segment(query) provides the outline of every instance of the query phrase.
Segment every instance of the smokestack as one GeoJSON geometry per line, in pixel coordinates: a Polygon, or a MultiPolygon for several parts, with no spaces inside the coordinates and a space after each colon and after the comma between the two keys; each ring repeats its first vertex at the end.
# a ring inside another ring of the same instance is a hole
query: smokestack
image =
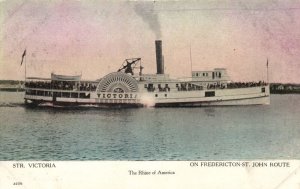
{"type": "Polygon", "coordinates": [[[157,70],[157,74],[164,74],[163,56],[162,55],[162,41],[160,40],[156,40],[155,42],[156,50],[156,54],[157,70]]]}

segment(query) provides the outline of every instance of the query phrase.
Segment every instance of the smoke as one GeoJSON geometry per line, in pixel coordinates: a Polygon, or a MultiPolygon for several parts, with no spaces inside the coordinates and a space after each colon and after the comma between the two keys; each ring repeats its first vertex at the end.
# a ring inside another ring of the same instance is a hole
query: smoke
{"type": "Polygon", "coordinates": [[[137,14],[137,15],[141,16],[141,17],[145,23],[147,23],[149,27],[154,33],[155,34],[157,39],[160,39],[161,37],[161,32],[160,23],[157,15],[154,11],[154,3],[156,2],[140,2],[134,6],[134,9],[137,14]]]}
{"type": "Polygon", "coordinates": [[[145,94],[141,96],[141,105],[142,103],[144,107],[154,107],[155,105],[155,98],[154,100],[153,96],[146,94],[145,94]]]}

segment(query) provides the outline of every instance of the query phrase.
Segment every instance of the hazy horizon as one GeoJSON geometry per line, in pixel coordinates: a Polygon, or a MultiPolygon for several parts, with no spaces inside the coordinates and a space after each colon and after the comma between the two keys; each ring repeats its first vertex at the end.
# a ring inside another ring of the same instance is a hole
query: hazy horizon
{"type": "Polygon", "coordinates": [[[268,58],[269,64],[269,82],[300,83],[299,69],[300,63],[300,2],[290,1],[254,1],[248,2],[238,1],[226,3],[222,1],[184,2],[116,2],[76,1],[23,1],[14,0],[0,2],[1,15],[0,42],[0,79],[22,80],[24,76],[24,63],[20,67],[21,57],[26,48],[27,76],[50,77],[51,72],[70,75],[75,74],[82,74],[83,79],[96,80],[111,72],[117,71],[125,58],[141,57],[145,73],[155,73],[156,69],[154,41],[158,39],[162,40],[164,60],[166,73],[174,77],[190,77],[191,66],[190,59],[190,47],[192,56],[193,70],[211,70],[218,67],[226,67],[232,80],[237,81],[253,81],[266,80],[267,75],[266,63],[268,58]]]}

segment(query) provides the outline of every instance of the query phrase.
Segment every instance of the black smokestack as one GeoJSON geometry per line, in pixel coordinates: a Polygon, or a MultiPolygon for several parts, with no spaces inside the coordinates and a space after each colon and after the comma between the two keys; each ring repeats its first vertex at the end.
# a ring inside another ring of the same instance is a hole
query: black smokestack
{"type": "Polygon", "coordinates": [[[157,70],[157,74],[164,74],[163,56],[162,55],[162,41],[160,40],[156,40],[155,42],[156,50],[156,54],[157,70]]]}

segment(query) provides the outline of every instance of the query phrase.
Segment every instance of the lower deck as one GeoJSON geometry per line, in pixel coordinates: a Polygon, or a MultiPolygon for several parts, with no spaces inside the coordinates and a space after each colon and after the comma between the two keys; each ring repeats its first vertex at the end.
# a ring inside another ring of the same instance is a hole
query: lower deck
{"type": "Polygon", "coordinates": [[[243,88],[227,89],[204,90],[198,91],[176,91],[172,92],[168,91],[160,92],[141,92],[143,93],[135,92],[126,93],[98,92],[83,93],[82,98],[80,96],[72,97],[71,92],[67,95],[55,95],[59,92],[50,90],[36,93],[36,94],[25,94],[25,99],[27,103],[40,104],[47,104],[67,106],[113,106],[117,105],[132,106],[195,106],[238,105],[265,104],[270,104],[269,91],[269,86],[264,86],[243,88]],[[48,95],[39,95],[37,94],[46,94],[48,95]]]}

